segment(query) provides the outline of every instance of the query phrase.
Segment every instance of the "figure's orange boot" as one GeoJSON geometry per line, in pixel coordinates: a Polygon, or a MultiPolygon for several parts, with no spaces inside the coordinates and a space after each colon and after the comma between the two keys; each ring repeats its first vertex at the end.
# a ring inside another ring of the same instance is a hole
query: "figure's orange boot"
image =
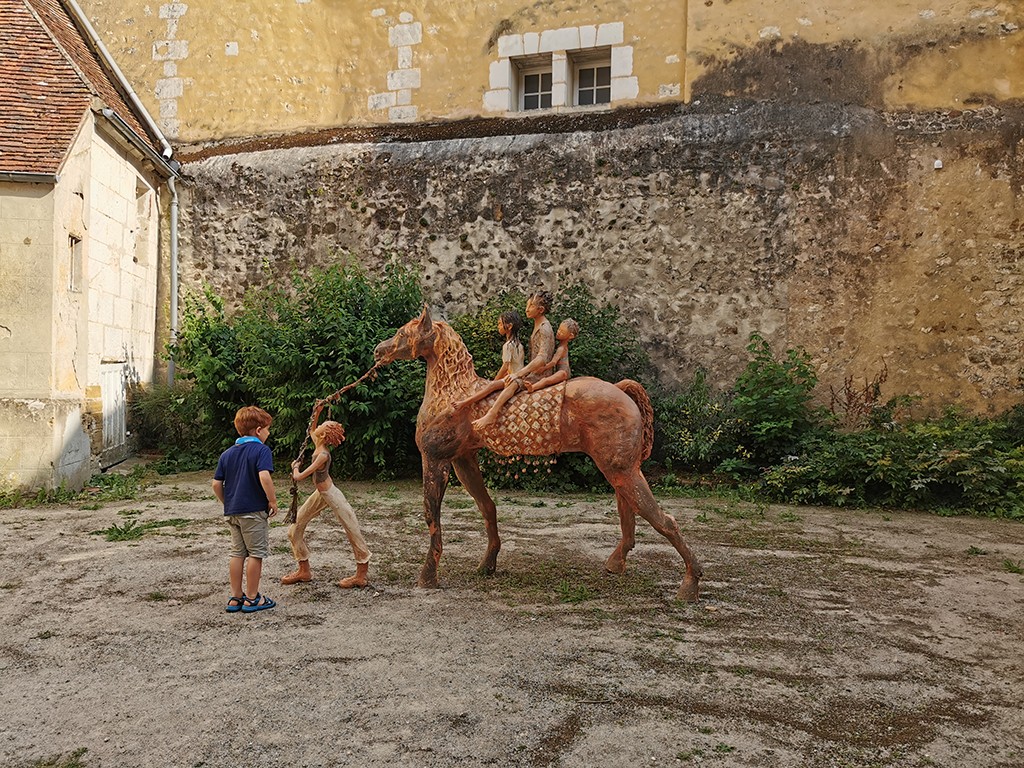
{"type": "Polygon", "coordinates": [[[281,583],[285,585],[289,585],[302,582],[310,582],[312,579],[311,569],[308,560],[302,560],[298,562],[298,570],[288,574],[282,578],[281,583]]]}
{"type": "Polygon", "coordinates": [[[356,572],[353,576],[347,577],[339,581],[339,586],[344,589],[356,587],[365,587],[368,582],[367,573],[368,575],[368,563],[357,563],[357,568],[356,572]]]}

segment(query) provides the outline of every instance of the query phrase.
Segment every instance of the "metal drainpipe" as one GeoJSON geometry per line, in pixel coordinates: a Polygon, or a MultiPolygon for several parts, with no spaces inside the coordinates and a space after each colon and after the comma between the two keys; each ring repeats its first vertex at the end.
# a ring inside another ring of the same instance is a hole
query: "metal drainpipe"
{"type": "MultiPolygon", "coordinates": [[[[172,344],[176,341],[178,323],[178,196],[175,184],[175,178],[171,177],[167,181],[168,187],[171,193],[170,212],[170,298],[170,320],[169,337],[172,344]]],[[[175,374],[174,359],[169,357],[167,370],[168,386],[173,386],[175,374]]]]}

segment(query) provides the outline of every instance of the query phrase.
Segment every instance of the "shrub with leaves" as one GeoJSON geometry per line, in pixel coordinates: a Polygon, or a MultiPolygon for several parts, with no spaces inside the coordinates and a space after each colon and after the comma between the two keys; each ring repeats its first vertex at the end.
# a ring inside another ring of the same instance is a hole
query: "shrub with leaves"
{"type": "Polygon", "coordinates": [[[690,385],[678,394],[659,397],[655,402],[656,418],[663,446],[662,453],[669,469],[686,469],[699,472],[714,471],[725,459],[748,458],[741,443],[741,427],[728,394],[714,392],[708,382],[705,369],[697,369],[690,385]]]}
{"type": "Polygon", "coordinates": [[[749,459],[743,459],[754,467],[769,466],[785,456],[797,453],[800,445],[825,419],[825,410],[812,404],[812,394],[817,381],[817,374],[811,363],[809,354],[801,349],[788,349],[782,359],[776,359],[768,342],[759,334],[753,333],[747,348],[752,358],[736,382],[731,403],[734,414],[739,421],[743,436],[741,440],[749,452],[749,459]]]}
{"type": "MultiPolygon", "coordinates": [[[[290,286],[264,286],[248,292],[239,311],[229,318],[220,300],[210,293],[188,300],[177,342],[169,349],[183,380],[190,386],[182,401],[170,400],[179,413],[197,413],[200,423],[190,437],[191,445],[182,445],[177,434],[155,438],[176,450],[214,446],[208,461],[234,440],[233,417],[238,407],[249,404],[261,406],[274,416],[271,444],[280,460],[293,458],[304,438],[313,404],[361,376],[373,363],[373,348],[420,311],[421,295],[416,273],[395,263],[388,266],[383,277],[372,277],[356,265],[343,264],[294,276],[290,286]]],[[[342,477],[401,472],[415,465],[414,423],[423,388],[422,364],[401,361],[382,370],[377,379],[354,389],[320,417],[336,419],[346,426],[346,442],[334,452],[334,467],[342,477]]]]}
{"type": "Polygon", "coordinates": [[[939,419],[913,423],[896,430],[869,429],[852,433],[833,433],[808,440],[799,455],[764,472],[762,488],[769,498],[797,503],[870,505],[929,509],[946,513],[962,513],[1024,518],[1024,451],[1019,434],[1014,442],[1002,439],[1003,419],[985,420],[951,411],[939,419]]]}

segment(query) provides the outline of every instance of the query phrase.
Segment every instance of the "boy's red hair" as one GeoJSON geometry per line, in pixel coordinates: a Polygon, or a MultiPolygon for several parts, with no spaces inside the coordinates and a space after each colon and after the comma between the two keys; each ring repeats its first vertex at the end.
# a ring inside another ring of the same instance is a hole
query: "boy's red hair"
{"type": "Polygon", "coordinates": [[[239,435],[244,436],[252,435],[255,431],[261,427],[269,427],[272,422],[272,418],[270,414],[264,410],[256,406],[247,406],[237,410],[234,420],[234,425],[239,435]]]}

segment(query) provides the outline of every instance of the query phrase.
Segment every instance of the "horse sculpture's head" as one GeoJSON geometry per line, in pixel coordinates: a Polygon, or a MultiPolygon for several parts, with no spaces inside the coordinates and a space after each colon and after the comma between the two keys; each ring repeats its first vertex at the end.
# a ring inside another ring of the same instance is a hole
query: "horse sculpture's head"
{"type": "Polygon", "coordinates": [[[374,359],[377,364],[388,364],[396,360],[414,359],[418,357],[426,357],[431,351],[436,339],[436,333],[429,309],[425,304],[422,314],[402,326],[393,337],[378,344],[374,351],[374,359]]]}

